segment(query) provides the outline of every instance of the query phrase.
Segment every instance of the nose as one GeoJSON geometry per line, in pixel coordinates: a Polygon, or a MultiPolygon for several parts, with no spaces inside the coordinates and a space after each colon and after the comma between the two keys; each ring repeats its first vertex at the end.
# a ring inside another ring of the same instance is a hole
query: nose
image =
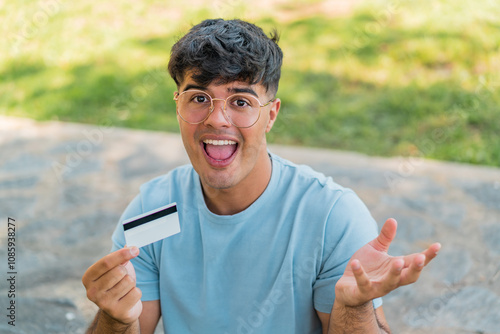
{"type": "Polygon", "coordinates": [[[213,109],[207,118],[203,123],[207,126],[211,126],[215,128],[225,127],[229,127],[233,124],[230,123],[224,110],[225,100],[213,98],[213,109]]]}

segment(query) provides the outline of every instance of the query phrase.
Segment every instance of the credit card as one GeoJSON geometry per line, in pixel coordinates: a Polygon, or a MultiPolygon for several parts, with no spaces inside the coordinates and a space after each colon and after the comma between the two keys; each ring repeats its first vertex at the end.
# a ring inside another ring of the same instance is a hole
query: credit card
{"type": "Polygon", "coordinates": [[[128,247],[135,246],[139,248],[171,236],[180,233],[180,226],[176,202],[167,205],[132,218],[125,220],[123,225],[126,243],[128,247]]]}

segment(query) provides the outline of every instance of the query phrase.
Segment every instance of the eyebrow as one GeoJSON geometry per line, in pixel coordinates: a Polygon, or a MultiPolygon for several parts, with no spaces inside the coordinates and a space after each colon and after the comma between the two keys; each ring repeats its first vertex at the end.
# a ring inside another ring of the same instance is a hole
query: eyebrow
{"type": "Polygon", "coordinates": [[[197,89],[205,91],[206,89],[207,88],[203,86],[199,86],[194,84],[188,84],[182,91],[182,92],[192,89],[197,89]]]}
{"type": "Polygon", "coordinates": [[[255,91],[253,89],[245,87],[246,88],[232,88],[228,89],[229,92],[240,93],[249,93],[253,95],[258,98],[259,97],[255,91]]]}
{"type": "MultiPolygon", "coordinates": [[[[259,97],[256,92],[252,89],[248,87],[240,88],[236,88],[232,87],[234,88],[228,88],[228,92],[231,93],[248,93],[258,98],[259,97]]],[[[196,89],[204,91],[208,90],[207,89],[207,87],[194,84],[189,84],[181,91],[183,92],[192,89],[196,89]]]]}

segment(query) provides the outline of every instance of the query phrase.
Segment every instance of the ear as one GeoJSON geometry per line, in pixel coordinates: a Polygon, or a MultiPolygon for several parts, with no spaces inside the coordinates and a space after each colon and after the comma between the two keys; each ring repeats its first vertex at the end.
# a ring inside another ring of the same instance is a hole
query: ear
{"type": "Polygon", "coordinates": [[[272,128],[276,120],[280,109],[281,103],[280,99],[278,98],[276,98],[272,103],[272,105],[269,116],[269,120],[266,129],[266,133],[268,133],[272,128]]]}

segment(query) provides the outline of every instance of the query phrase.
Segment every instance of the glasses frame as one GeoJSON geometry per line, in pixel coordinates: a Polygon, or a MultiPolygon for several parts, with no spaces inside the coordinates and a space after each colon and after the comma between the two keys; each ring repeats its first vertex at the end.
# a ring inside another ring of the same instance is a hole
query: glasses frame
{"type": "Polygon", "coordinates": [[[176,111],[180,118],[184,121],[189,124],[199,124],[205,122],[210,116],[215,109],[214,101],[224,101],[223,110],[223,114],[226,120],[234,126],[238,128],[249,128],[256,124],[260,118],[261,111],[262,107],[266,107],[271,103],[275,101],[276,97],[272,98],[271,100],[264,104],[262,104],[258,98],[253,96],[259,103],[259,111],[257,119],[249,126],[239,126],[233,123],[233,122],[227,113],[226,108],[227,100],[232,97],[236,95],[240,95],[240,93],[233,94],[229,96],[225,99],[219,98],[214,98],[204,91],[195,89],[191,89],[185,91],[181,93],[177,92],[178,91],[174,92],[174,96],[173,100],[176,101],[177,106],[176,111]],[[179,97],[188,92],[200,92],[206,95],[210,98],[210,106],[209,111],[204,119],[198,122],[190,122],[183,118],[178,109],[179,109],[177,104],[179,97]]]}

